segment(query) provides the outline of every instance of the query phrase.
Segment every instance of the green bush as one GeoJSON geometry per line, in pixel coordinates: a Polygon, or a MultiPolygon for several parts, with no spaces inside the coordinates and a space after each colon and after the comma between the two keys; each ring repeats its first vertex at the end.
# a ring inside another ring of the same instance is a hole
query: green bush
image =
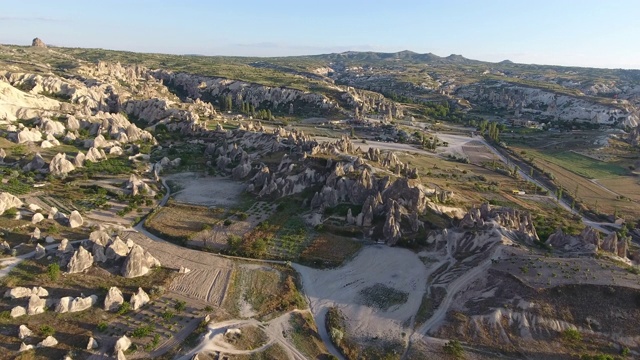
{"type": "Polygon", "coordinates": [[[40,332],[43,337],[52,336],[55,334],[55,329],[48,325],[42,325],[40,328],[40,332]]]}
{"type": "Polygon", "coordinates": [[[178,311],[184,311],[186,308],[186,303],[185,301],[177,300],[175,306],[174,304],[174,309],[178,311]]]}
{"type": "Polygon", "coordinates": [[[101,322],[97,325],[97,329],[101,332],[103,332],[107,330],[108,326],[109,325],[105,322],[101,322]]]}
{"type": "Polygon", "coordinates": [[[136,329],[133,331],[131,336],[135,338],[140,338],[144,337],[148,335],[152,332],[153,328],[152,325],[146,325],[136,329]]]}
{"type": "Polygon", "coordinates": [[[117,312],[118,315],[122,315],[130,311],[130,303],[125,301],[120,306],[117,312]]]}
{"type": "Polygon", "coordinates": [[[446,343],[443,347],[443,351],[448,354],[455,357],[456,358],[462,358],[464,354],[464,350],[462,347],[461,343],[457,340],[451,340],[446,343]]]}
{"type": "Polygon", "coordinates": [[[567,329],[563,331],[561,335],[564,340],[570,342],[578,342],[582,341],[582,336],[580,332],[578,330],[574,329],[567,329]]]}
{"type": "Polygon", "coordinates": [[[60,267],[58,263],[57,262],[55,263],[49,264],[47,268],[47,272],[49,277],[52,281],[57,281],[60,275],[60,267]]]}

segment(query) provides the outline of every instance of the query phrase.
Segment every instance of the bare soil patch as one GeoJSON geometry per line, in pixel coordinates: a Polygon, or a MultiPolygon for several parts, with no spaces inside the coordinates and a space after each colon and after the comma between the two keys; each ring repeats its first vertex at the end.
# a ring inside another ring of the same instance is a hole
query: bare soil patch
{"type": "Polygon", "coordinates": [[[167,182],[173,182],[177,183],[180,190],[173,195],[176,201],[185,203],[209,206],[228,207],[236,205],[239,196],[243,191],[245,187],[243,183],[234,181],[228,177],[218,177],[208,176],[197,173],[179,173],[170,175],[166,177],[167,182]]]}

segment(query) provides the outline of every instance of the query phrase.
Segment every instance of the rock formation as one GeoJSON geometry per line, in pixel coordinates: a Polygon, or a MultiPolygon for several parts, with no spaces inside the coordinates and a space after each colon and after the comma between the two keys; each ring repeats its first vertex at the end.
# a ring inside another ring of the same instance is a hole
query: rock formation
{"type": "Polygon", "coordinates": [[[46,308],[46,300],[42,299],[38,296],[34,294],[30,296],[28,305],[27,310],[27,314],[30,315],[34,315],[39,314],[44,312],[46,308]]]}
{"type": "Polygon", "coordinates": [[[32,345],[27,345],[23,342],[22,342],[18,351],[18,352],[22,352],[30,350],[34,348],[34,346],[32,345]]]}
{"type": "Polygon", "coordinates": [[[132,295],[129,302],[132,310],[137,310],[146,304],[150,301],[150,299],[148,295],[142,288],[138,288],[138,289],[137,293],[132,295]]]}
{"type": "Polygon", "coordinates": [[[33,39],[31,46],[34,47],[45,48],[47,47],[45,43],[40,39],[36,37],[36,38],[33,39]]]}
{"type": "Polygon", "coordinates": [[[107,296],[105,297],[104,306],[105,311],[117,311],[122,304],[123,304],[124,300],[122,293],[117,287],[111,287],[108,292],[107,296]]]}
{"type": "Polygon", "coordinates": [[[114,347],[114,353],[118,353],[120,351],[124,352],[125,351],[130,347],[132,343],[130,339],[125,336],[123,336],[117,340],[114,347]]]}
{"type": "Polygon", "coordinates": [[[43,215],[40,213],[35,213],[32,218],[31,222],[33,223],[31,224],[36,224],[44,220],[44,215],[43,215]]]}
{"type": "Polygon", "coordinates": [[[121,257],[125,257],[129,253],[129,249],[125,243],[117,236],[114,241],[109,245],[107,247],[105,251],[105,255],[107,259],[118,259],[121,257]]]}
{"type": "Polygon", "coordinates": [[[81,272],[89,268],[93,265],[93,255],[87,251],[84,247],[80,246],[71,258],[68,264],[68,273],[76,273],[81,272]]]}
{"type": "Polygon", "coordinates": [[[69,218],[69,226],[72,228],[76,228],[82,226],[84,222],[83,218],[77,210],[74,210],[70,213],[69,218]]]}
{"type": "Polygon", "coordinates": [[[40,297],[47,297],[49,294],[45,288],[41,287],[34,287],[31,289],[24,287],[16,287],[5,292],[4,296],[5,298],[16,299],[29,297],[32,295],[36,295],[40,297]]]}
{"type": "Polygon", "coordinates": [[[153,266],[160,266],[160,262],[138,245],[134,245],[128,255],[122,268],[122,275],[127,278],[142,276],[147,274],[153,266]]]}
{"type": "Polygon", "coordinates": [[[0,215],[2,214],[7,210],[13,208],[18,208],[23,206],[23,202],[18,198],[15,196],[11,194],[6,192],[2,192],[1,194],[0,192],[0,215]]]}
{"type": "Polygon", "coordinates": [[[96,349],[99,347],[99,343],[92,337],[89,337],[89,339],[86,348],[87,350],[91,350],[96,349]]]}
{"type": "Polygon", "coordinates": [[[68,240],[69,239],[63,238],[57,248],[58,252],[63,253],[69,253],[74,251],[73,247],[68,240]]]}
{"type": "Polygon", "coordinates": [[[58,341],[52,336],[47,336],[46,338],[37,344],[37,347],[53,347],[57,345],[58,343],[58,341]]]}
{"type": "Polygon", "coordinates": [[[19,317],[27,314],[27,309],[22,306],[17,306],[11,309],[10,316],[13,318],[19,317]]]}
{"type": "Polygon", "coordinates": [[[58,153],[51,161],[49,165],[49,170],[52,175],[57,176],[63,176],[76,169],[71,161],[67,160],[65,153],[58,153]]]}
{"type": "Polygon", "coordinates": [[[86,310],[90,308],[97,302],[98,298],[95,294],[87,297],[78,297],[74,298],[70,296],[64,297],[60,299],[55,309],[56,312],[60,313],[73,312],[77,312],[86,310]]]}
{"type": "Polygon", "coordinates": [[[20,340],[24,340],[26,338],[31,336],[32,335],[32,331],[25,325],[20,325],[19,328],[18,337],[20,340]]]}
{"type": "Polygon", "coordinates": [[[40,259],[46,256],[46,250],[41,244],[37,244],[35,250],[35,259],[40,259]]]}

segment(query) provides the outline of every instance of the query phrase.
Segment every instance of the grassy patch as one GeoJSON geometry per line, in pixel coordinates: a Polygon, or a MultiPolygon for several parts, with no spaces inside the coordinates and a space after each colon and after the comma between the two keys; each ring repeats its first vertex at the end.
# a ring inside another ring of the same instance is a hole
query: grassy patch
{"type": "Polygon", "coordinates": [[[322,268],[329,267],[335,267],[339,266],[347,259],[351,257],[361,249],[362,243],[353,240],[349,238],[322,232],[317,234],[311,243],[300,255],[299,261],[304,264],[322,268]]]}
{"type": "Polygon", "coordinates": [[[309,313],[301,313],[295,312],[291,314],[289,322],[293,330],[289,333],[294,346],[309,358],[316,359],[328,353],[319,335],[312,317],[309,313]]]}
{"type": "Polygon", "coordinates": [[[392,306],[404,304],[408,299],[408,293],[402,292],[382,284],[378,283],[377,284],[370,286],[359,291],[359,300],[362,304],[382,310],[386,311],[392,306]]]}

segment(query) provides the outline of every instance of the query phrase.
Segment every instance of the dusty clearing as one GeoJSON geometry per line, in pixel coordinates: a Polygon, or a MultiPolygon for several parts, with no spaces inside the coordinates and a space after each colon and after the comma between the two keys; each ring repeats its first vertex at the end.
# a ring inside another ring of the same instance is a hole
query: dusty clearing
{"type": "Polygon", "coordinates": [[[154,241],[141,234],[134,232],[128,232],[123,237],[124,241],[129,238],[146,249],[161,262],[164,267],[176,269],[185,267],[193,271],[175,278],[169,287],[172,291],[207,302],[219,307],[224,300],[233,268],[233,262],[218,256],[204,252],[179,247],[170,243],[154,241]]]}
{"type": "Polygon", "coordinates": [[[180,173],[167,176],[165,179],[169,182],[173,182],[177,183],[180,190],[173,195],[176,201],[192,204],[210,206],[229,207],[237,204],[237,199],[244,189],[245,185],[240,182],[236,182],[227,177],[217,177],[207,176],[196,173],[180,173]]]}
{"type": "Polygon", "coordinates": [[[305,293],[309,300],[312,311],[316,317],[316,323],[324,325],[324,314],[329,307],[338,307],[346,317],[351,332],[363,338],[382,338],[390,340],[398,340],[413,315],[417,312],[426,288],[426,269],[418,256],[409,250],[376,245],[366,247],[350,262],[340,268],[329,270],[317,270],[299,265],[294,265],[302,276],[305,293]],[[361,291],[377,284],[380,284],[407,295],[407,301],[401,304],[393,304],[384,310],[362,305],[361,291]]]}
{"type": "Polygon", "coordinates": [[[178,203],[171,201],[157,212],[149,217],[144,223],[152,232],[157,233],[168,239],[185,241],[192,238],[197,234],[220,223],[225,216],[225,211],[215,211],[204,206],[190,205],[178,203]]]}

